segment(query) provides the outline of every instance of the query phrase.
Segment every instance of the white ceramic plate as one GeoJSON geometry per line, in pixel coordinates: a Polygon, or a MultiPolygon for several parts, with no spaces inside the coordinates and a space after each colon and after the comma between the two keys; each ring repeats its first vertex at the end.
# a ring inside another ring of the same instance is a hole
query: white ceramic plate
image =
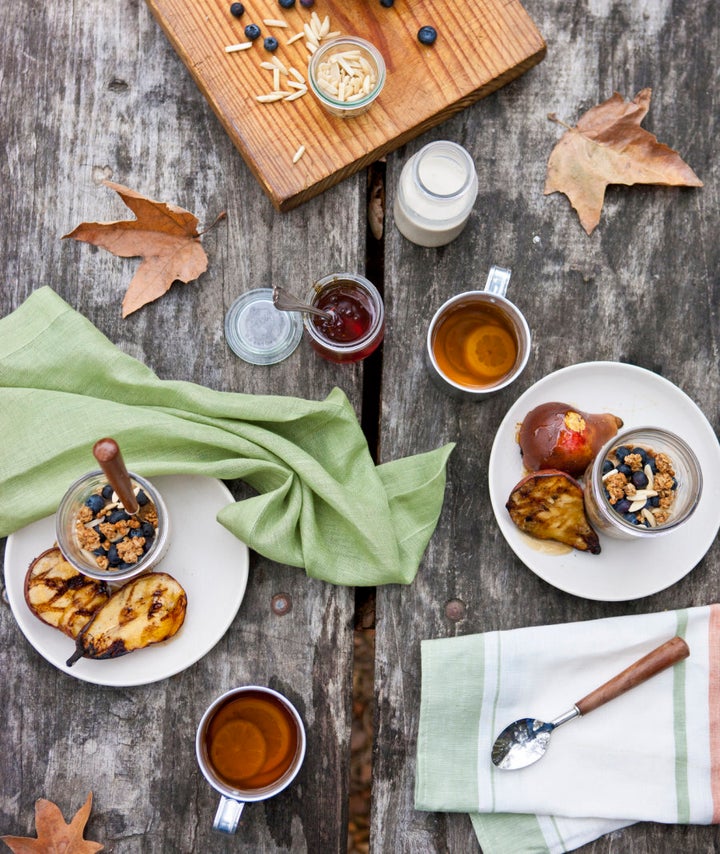
{"type": "Polygon", "coordinates": [[[97,684],[124,687],[156,682],[180,672],[200,659],[222,638],[236,615],[245,593],[249,568],[248,547],[216,521],[216,513],[234,499],[227,488],[220,480],[206,477],[182,475],[151,478],[167,503],[172,526],[170,548],[157,569],[175,577],[187,592],[188,603],[185,621],[178,633],[171,639],[118,658],[98,661],[81,659],[68,669],[65,663],[76,647],[73,640],[44,623],[32,614],[24,599],[24,579],[31,561],[44,550],[52,547],[55,540],[55,515],[36,521],[8,537],[5,559],[5,581],[9,600],[15,619],[29,642],[44,658],[70,676],[97,684]]]}
{"type": "Polygon", "coordinates": [[[720,446],[712,427],[696,404],[674,384],[656,374],[632,365],[610,362],[590,362],[567,367],[544,377],[520,396],[507,413],[496,434],[489,461],[489,488],[492,505],[499,526],[509,545],[526,566],[547,582],[571,594],[600,601],[625,601],[653,594],[675,583],[696,566],[711,546],[720,526],[720,446]],[[611,412],[624,420],[624,428],[652,425],[665,428],[683,437],[695,451],[703,471],[703,492],[695,513],[682,527],[652,540],[619,541],[600,534],[602,554],[593,555],[576,551],[558,555],[548,554],[515,527],[504,504],[524,472],[516,436],[517,428],[528,412],[538,405],[550,401],[564,402],[587,412],[611,412]]]}

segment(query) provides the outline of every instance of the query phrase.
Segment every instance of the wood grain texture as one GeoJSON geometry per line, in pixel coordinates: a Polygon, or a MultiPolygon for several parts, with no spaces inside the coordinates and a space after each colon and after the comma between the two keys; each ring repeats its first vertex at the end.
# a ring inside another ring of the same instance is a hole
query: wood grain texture
{"type": "Polygon", "coordinates": [[[247,163],[278,209],[288,210],[338,182],[526,71],[545,56],[545,43],[522,6],[514,0],[473,0],[459,4],[451,0],[399,2],[388,10],[375,2],[346,3],[341,0],[319,0],[313,7],[322,20],[328,14],[332,31],[365,37],[381,51],[388,69],[384,90],[367,114],[348,120],[331,117],[310,93],[293,102],[258,103],[254,96],[272,90],[271,74],[259,64],[271,56],[262,46],[263,36],[273,34],[281,44],[276,56],[306,74],[308,54],[304,39],[288,46],[284,43],[310,19],[310,12],[299,5],[286,11],[270,0],[250,0],[241,19],[231,17],[226,0],[146,0],[161,26],[247,163]],[[249,50],[226,53],[224,47],[246,41],[244,26],[254,21],[264,32],[249,50]],[[419,27],[433,23],[441,33],[433,47],[425,47],[416,40],[419,27]],[[288,29],[263,26],[263,19],[287,20],[288,29]],[[306,146],[306,153],[296,165],[291,160],[301,144],[306,146]]]}
{"type": "MultiPolygon", "coordinates": [[[[143,361],[163,378],[195,381],[220,390],[324,398],[334,385],[341,385],[360,413],[362,370],[322,364],[304,341],[290,360],[265,369],[241,362],[224,343],[223,315],[241,292],[278,282],[302,293],[310,280],[337,269],[364,269],[363,175],[285,215],[277,215],[141,0],[89,0],[81,7],[59,4],[41,16],[30,2],[0,4],[3,49],[0,54],[4,115],[0,128],[4,200],[0,213],[0,315],[5,316],[39,286],[48,284],[128,353],[143,361]],[[229,218],[202,238],[210,268],[196,283],[174,284],[166,296],[121,320],[121,297],[139,263],[60,238],[81,221],[124,219],[128,212],[115,193],[100,184],[105,177],[195,212],[204,228],[224,209],[229,218]]],[[[251,554],[250,578],[243,605],[226,635],[208,655],[184,672],[155,685],[117,690],[83,683],[49,665],[27,642],[16,624],[5,597],[0,605],[0,680],[4,721],[0,733],[0,833],[34,835],[34,802],[41,796],[55,801],[69,820],[91,789],[95,795],[87,835],[115,854],[188,854],[231,851],[276,852],[338,851],[345,847],[351,710],[354,592],[307,579],[304,572],[251,554]],[[308,732],[307,758],[296,784],[272,801],[247,807],[237,838],[225,839],[210,831],[218,798],[195,766],[193,733],[205,708],[222,691],[240,684],[267,684],[287,694],[303,716],[308,732]],[[286,594],[293,606],[281,617],[270,608],[275,594],[286,594]]],[[[12,429],[12,414],[1,412],[0,436],[12,429]]],[[[237,496],[248,493],[245,485],[230,484],[237,496]]]]}
{"type": "MultiPolygon", "coordinates": [[[[520,562],[498,531],[489,500],[487,472],[493,437],[506,412],[521,393],[550,372],[574,363],[602,359],[633,363],[667,377],[697,402],[717,432],[720,427],[720,367],[717,359],[720,249],[716,236],[719,168],[714,147],[720,127],[720,95],[714,81],[720,64],[720,10],[711,0],[681,7],[663,0],[646,5],[627,0],[528,0],[523,4],[549,43],[547,59],[528,74],[388,158],[386,186],[385,291],[388,328],[384,346],[381,459],[455,440],[442,517],[413,586],[378,590],[376,640],[377,725],[374,752],[372,851],[403,854],[480,851],[467,816],[414,811],[415,757],[420,695],[420,640],[661,610],[717,602],[720,552],[717,540],[693,572],[665,591],[631,602],[606,603],[583,600],[549,586],[520,562]],[[701,190],[654,187],[610,187],[597,231],[588,238],[565,196],[543,196],[547,158],[563,130],[546,119],[551,111],[572,126],[585,110],[618,92],[629,99],[647,85],[654,93],[644,126],[680,153],[706,184],[701,190]],[[457,402],[432,385],[422,360],[427,323],[442,302],[461,290],[482,286],[493,262],[513,269],[509,295],[527,316],[535,344],[527,368],[515,385],[480,403],[457,402]],[[436,250],[412,246],[394,227],[391,211],[401,167],[423,144],[438,138],[459,141],[473,154],[480,177],[480,196],[465,232],[455,242],[436,250]]],[[[641,823],[582,847],[589,854],[717,851],[718,829],[641,823]]]]}

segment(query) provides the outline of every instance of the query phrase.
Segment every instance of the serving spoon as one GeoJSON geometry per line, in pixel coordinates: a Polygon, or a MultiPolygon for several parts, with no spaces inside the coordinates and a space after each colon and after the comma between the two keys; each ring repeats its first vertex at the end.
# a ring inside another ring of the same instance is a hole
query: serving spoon
{"type": "Polygon", "coordinates": [[[637,686],[688,656],[690,652],[686,642],[680,637],[676,636],[655,649],[639,660],[574,704],[572,708],[550,722],[529,718],[522,718],[510,724],[497,736],[492,749],[492,763],[500,769],[513,770],[528,766],[539,760],[546,752],[552,732],[561,725],[577,717],[584,715],[637,686]]]}
{"type": "Polygon", "coordinates": [[[336,316],[335,311],[318,309],[314,306],[304,303],[281,287],[276,285],[273,288],[272,300],[276,309],[283,311],[297,311],[312,314],[328,320],[334,320],[336,316]]]}

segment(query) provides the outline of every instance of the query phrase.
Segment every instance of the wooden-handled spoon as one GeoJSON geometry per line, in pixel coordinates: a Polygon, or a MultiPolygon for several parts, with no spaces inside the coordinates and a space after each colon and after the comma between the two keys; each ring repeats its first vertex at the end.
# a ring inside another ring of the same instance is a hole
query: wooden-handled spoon
{"type": "Polygon", "coordinates": [[[139,504],[136,497],[131,480],[118,445],[114,439],[107,437],[97,441],[93,447],[93,454],[118,497],[127,513],[133,515],[139,511],[139,504]]]}
{"type": "Polygon", "coordinates": [[[572,708],[549,723],[531,718],[522,718],[507,726],[496,739],[492,749],[492,762],[500,769],[513,770],[525,767],[539,760],[544,754],[548,746],[552,732],[559,726],[577,717],[584,715],[637,686],[669,667],[686,658],[690,652],[686,642],[677,636],[658,647],[574,704],[572,708]]]}

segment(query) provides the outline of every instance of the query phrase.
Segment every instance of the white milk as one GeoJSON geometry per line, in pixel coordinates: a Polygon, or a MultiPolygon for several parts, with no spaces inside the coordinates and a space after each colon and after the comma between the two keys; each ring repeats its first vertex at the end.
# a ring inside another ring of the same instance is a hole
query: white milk
{"type": "Polygon", "coordinates": [[[397,227],[406,238],[419,245],[433,247],[447,244],[461,233],[470,215],[478,193],[478,181],[474,163],[468,152],[458,144],[448,141],[437,141],[427,145],[414,155],[404,166],[400,178],[394,204],[394,216],[397,227]]]}

